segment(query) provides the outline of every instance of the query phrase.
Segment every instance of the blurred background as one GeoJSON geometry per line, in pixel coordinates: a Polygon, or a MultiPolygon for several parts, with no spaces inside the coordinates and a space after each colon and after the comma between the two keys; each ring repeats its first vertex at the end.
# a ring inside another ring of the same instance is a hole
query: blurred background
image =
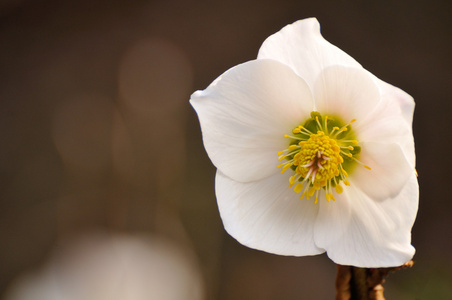
{"type": "Polygon", "coordinates": [[[246,248],[225,233],[217,209],[214,192],[214,169],[204,150],[197,118],[188,101],[191,92],[204,88],[219,75],[232,66],[255,58],[265,38],[298,19],[315,16],[321,24],[324,37],[351,55],[376,76],[407,91],[416,101],[414,132],[417,148],[417,167],[421,191],[420,208],[413,232],[413,243],[417,250],[414,268],[392,274],[385,286],[387,299],[452,299],[452,227],[449,182],[452,163],[450,152],[452,136],[450,121],[452,86],[451,38],[452,34],[451,1],[414,1],[339,1],[243,0],[221,1],[197,0],[80,0],[76,1],[0,0],[0,300],[70,299],[76,290],[87,299],[262,299],[334,299],[335,265],[325,255],[299,258],[277,256],[246,248]]]}

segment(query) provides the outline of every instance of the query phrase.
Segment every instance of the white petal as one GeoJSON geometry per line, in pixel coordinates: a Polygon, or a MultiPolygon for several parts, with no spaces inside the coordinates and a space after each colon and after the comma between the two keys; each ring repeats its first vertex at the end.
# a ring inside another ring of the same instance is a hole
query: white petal
{"type": "Polygon", "coordinates": [[[321,72],[315,83],[314,90],[314,96],[317,110],[323,114],[339,116],[344,122],[348,122],[355,118],[357,120],[354,126],[359,126],[360,123],[365,121],[369,114],[376,108],[380,101],[380,92],[378,87],[373,80],[369,72],[362,68],[352,68],[341,66],[331,66],[321,72]]]}
{"type": "Polygon", "coordinates": [[[200,120],[203,137],[204,145],[209,156],[216,167],[229,177],[235,180],[244,182],[257,180],[278,172],[278,152],[287,148],[288,141],[283,134],[290,134],[292,130],[307,118],[313,109],[313,102],[310,90],[304,81],[288,67],[275,61],[267,60],[255,60],[237,66],[227,71],[216,80],[204,91],[198,91],[193,94],[190,101],[197,113],[200,120]]]}
{"type": "Polygon", "coordinates": [[[354,127],[359,133],[358,141],[377,141],[381,143],[396,143],[400,145],[406,157],[414,170],[415,164],[415,159],[414,142],[412,130],[412,120],[414,105],[412,98],[407,94],[400,90],[381,81],[382,85],[386,86],[385,90],[382,90],[381,100],[378,106],[366,120],[358,124],[354,127]]]}
{"type": "Polygon", "coordinates": [[[418,209],[418,185],[414,174],[408,181],[396,197],[377,202],[353,186],[345,188],[342,194],[336,196],[336,201],[329,202],[324,201],[320,202],[320,208],[315,229],[315,241],[317,246],[326,249],[328,256],[336,263],[344,265],[351,265],[370,268],[399,266],[411,259],[415,251],[411,244],[411,229],[418,209]]]}
{"type": "Polygon", "coordinates": [[[313,228],[319,207],[312,201],[300,199],[300,195],[288,188],[290,175],[284,174],[276,174],[263,180],[249,183],[240,183],[230,179],[218,171],[216,178],[216,192],[219,209],[224,226],[227,232],[241,243],[251,248],[281,255],[291,255],[298,256],[319,254],[325,252],[314,244],[313,228]]]}
{"type": "Polygon", "coordinates": [[[383,99],[396,103],[399,107],[401,114],[409,126],[413,125],[412,124],[413,116],[415,105],[414,99],[408,94],[402,90],[375,77],[374,78],[381,90],[382,98],[383,99]]]}
{"type": "Polygon", "coordinates": [[[375,142],[362,143],[362,152],[360,153],[359,160],[371,168],[371,171],[359,165],[350,173],[350,182],[372,198],[379,201],[395,196],[399,193],[406,182],[415,172],[404,154],[399,144],[387,144],[375,142]]]}
{"type": "Polygon", "coordinates": [[[361,67],[361,65],[350,56],[340,49],[326,41],[320,33],[320,25],[315,18],[308,18],[286,26],[276,33],[266,39],[259,50],[258,59],[272,59],[277,60],[289,66],[307,82],[310,87],[312,87],[317,77],[323,69],[333,65],[340,65],[352,67],[361,67]]]}

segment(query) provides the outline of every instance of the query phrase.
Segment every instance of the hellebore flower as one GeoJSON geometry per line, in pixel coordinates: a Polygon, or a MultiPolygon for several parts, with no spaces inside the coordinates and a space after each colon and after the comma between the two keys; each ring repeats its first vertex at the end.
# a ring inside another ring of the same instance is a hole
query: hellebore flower
{"type": "Polygon", "coordinates": [[[418,186],[415,171],[414,141],[411,128],[414,106],[413,98],[401,90],[378,79],[347,54],[324,39],[320,33],[320,25],[314,17],[295,22],[265,40],[259,51],[258,58],[229,69],[204,90],[195,92],[189,100],[199,116],[205,149],[216,168],[216,195],[221,218],[228,233],[246,246],[275,254],[300,256],[326,253],[335,263],[363,267],[385,267],[401,265],[413,257],[415,250],[411,244],[411,229],[418,209],[418,186]]]}

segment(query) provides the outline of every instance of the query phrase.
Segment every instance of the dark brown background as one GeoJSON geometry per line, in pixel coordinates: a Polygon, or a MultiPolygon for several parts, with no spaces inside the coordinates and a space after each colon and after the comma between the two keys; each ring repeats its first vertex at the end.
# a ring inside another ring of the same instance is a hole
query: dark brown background
{"type": "Polygon", "coordinates": [[[73,1],[1,0],[0,8],[0,296],[15,277],[23,272],[40,266],[48,259],[52,249],[62,241],[76,234],[101,229],[110,232],[155,232],[193,245],[204,277],[207,299],[332,299],[334,294],[335,265],[324,256],[296,258],[271,255],[243,247],[225,233],[216,206],[214,191],[214,169],[203,149],[197,117],[187,101],[191,93],[206,86],[228,68],[256,57],[258,49],[265,38],[285,25],[302,18],[314,16],[320,21],[324,37],[350,54],[372,73],[410,93],[417,100],[414,128],[417,150],[417,167],[421,191],[420,209],[413,231],[413,243],[417,249],[415,268],[392,275],[387,285],[387,298],[392,299],[452,299],[452,264],[449,256],[452,251],[451,150],[451,119],[452,71],[451,49],[451,1],[336,1],[244,0],[222,1],[194,0],[141,1],[83,0],[73,1]]]}

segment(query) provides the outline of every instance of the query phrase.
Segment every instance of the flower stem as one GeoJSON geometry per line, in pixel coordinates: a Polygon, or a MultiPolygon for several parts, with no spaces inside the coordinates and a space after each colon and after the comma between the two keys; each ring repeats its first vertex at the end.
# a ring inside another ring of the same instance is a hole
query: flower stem
{"type": "Polygon", "coordinates": [[[338,273],[337,271],[336,288],[337,293],[336,296],[336,300],[385,300],[383,284],[388,273],[394,271],[407,267],[412,267],[415,262],[410,261],[400,267],[382,268],[363,268],[348,266],[337,265],[338,273]]]}
{"type": "Polygon", "coordinates": [[[352,276],[351,279],[350,283],[351,287],[351,295],[352,295],[351,299],[355,300],[368,300],[367,273],[368,269],[356,267],[351,267],[352,276]]]}

